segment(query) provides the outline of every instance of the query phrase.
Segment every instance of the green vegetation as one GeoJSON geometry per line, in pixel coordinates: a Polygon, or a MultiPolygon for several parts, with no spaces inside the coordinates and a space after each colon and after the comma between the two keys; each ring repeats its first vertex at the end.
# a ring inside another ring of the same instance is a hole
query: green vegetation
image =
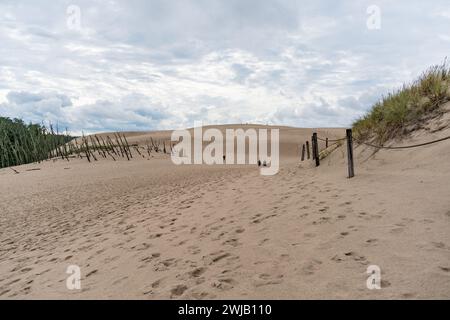
{"type": "Polygon", "coordinates": [[[431,67],[426,71],[415,81],[409,85],[405,85],[400,89],[391,93],[384,97],[372,107],[371,111],[366,115],[354,122],[353,129],[356,137],[362,140],[374,139],[379,143],[383,143],[391,138],[403,136],[412,130],[420,127],[420,123],[429,118],[438,115],[442,112],[440,106],[444,103],[450,100],[450,69],[445,60],[443,64],[431,67]]]}
{"type": "Polygon", "coordinates": [[[21,120],[17,119],[12,120],[8,118],[0,117],[0,168],[16,166],[29,163],[40,162],[45,160],[59,158],[67,160],[78,157],[82,159],[86,158],[89,162],[94,161],[98,161],[98,158],[111,158],[115,161],[119,158],[133,159],[132,149],[141,157],[145,159],[144,151],[151,158],[151,151],[167,153],[172,151],[172,142],[166,148],[166,141],[151,139],[151,145],[148,141],[145,147],[136,144],[130,145],[124,134],[118,133],[113,133],[113,138],[94,135],[80,137],[75,139],[67,134],[60,134],[58,128],[54,131],[51,123],[48,130],[44,125],[31,124],[27,125],[21,120]]]}
{"type": "Polygon", "coordinates": [[[26,125],[22,120],[16,119],[12,120],[8,118],[0,117],[0,168],[19,165],[34,162],[39,162],[51,158],[60,156],[67,157],[68,153],[67,149],[63,147],[72,137],[54,132],[52,124],[49,129],[41,125],[33,124],[26,125]]]}

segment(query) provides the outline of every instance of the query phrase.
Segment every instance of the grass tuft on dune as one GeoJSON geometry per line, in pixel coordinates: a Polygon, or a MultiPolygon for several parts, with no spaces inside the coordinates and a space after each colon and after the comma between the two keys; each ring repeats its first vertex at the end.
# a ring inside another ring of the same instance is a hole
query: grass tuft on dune
{"type": "Polygon", "coordinates": [[[446,59],[442,64],[433,66],[427,70],[414,82],[384,96],[373,106],[370,112],[353,123],[353,129],[356,137],[362,140],[372,139],[379,143],[383,143],[395,137],[401,137],[418,128],[423,121],[438,115],[442,113],[441,106],[445,102],[450,101],[450,69],[446,59]]]}

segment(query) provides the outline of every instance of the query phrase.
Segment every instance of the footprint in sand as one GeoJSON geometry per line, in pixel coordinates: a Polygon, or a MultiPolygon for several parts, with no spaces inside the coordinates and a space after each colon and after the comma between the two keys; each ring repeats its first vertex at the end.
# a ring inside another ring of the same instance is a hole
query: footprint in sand
{"type": "Polygon", "coordinates": [[[338,205],[341,207],[348,206],[352,204],[352,202],[351,201],[347,201],[338,205]]]}
{"type": "Polygon", "coordinates": [[[441,249],[445,249],[450,250],[450,247],[445,244],[446,243],[440,242],[432,242],[432,245],[436,248],[441,249]]]}
{"type": "Polygon", "coordinates": [[[315,225],[319,225],[324,223],[328,223],[331,219],[328,217],[322,217],[318,220],[312,222],[314,223],[311,224],[315,225]]]}
{"type": "Polygon", "coordinates": [[[231,256],[231,254],[223,251],[219,251],[211,254],[208,256],[204,257],[204,261],[205,259],[210,265],[213,264],[214,264],[222,260],[231,256]]]}
{"type": "Polygon", "coordinates": [[[252,222],[256,224],[257,224],[263,221],[271,218],[279,216],[276,214],[272,214],[270,215],[269,215],[262,217],[258,219],[253,220],[252,222]]]}
{"type": "Polygon", "coordinates": [[[319,268],[322,263],[320,260],[314,259],[304,264],[301,269],[303,275],[313,275],[319,268]]]}
{"type": "Polygon", "coordinates": [[[0,292],[0,297],[5,295],[11,291],[10,289],[7,289],[0,292]]]}
{"type": "Polygon", "coordinates": [[[229,278],[221,278],[217,280],[212,282],[211,286],[222,291],[230,290],[233,289],[234,285],[238,283],[233,279],[229,278]]]}
{"type": "Polygon", "coordinates": [[[216,237],[212,238],[213,241],[217,241],[221,239],[221,238],[227,234],[227,232],[223,232],[219,233],[216,237]]]}
{"type": "Polygon", "coordinates": [[[171,288],[170,295],[171,293],[171,298],[175,298],[180,296],[189,288],[185,285],[177,285],[177,286],[172,289],[171,288]]]}
{"type": "Polygon", "coordinates": [[[381,280],[381,288],[386,288],[391,286],[391,283],[389,281],[385,280],[381,280]]]}
{"type": "Polygon", "coordinates": [[[178,260],[175,260],[175,258],[169,258],[171,259],[167,259],[159,262],[158,263],[154,268],[154,271],[165,271],[169,270],[169,267],[174,266],[176,265],[178,260]]]}
{"type": "Polygon", "coordinates": [[[442,266],[439,266],[439,269],[445,272],[450,272],[450,266],[444,266],[446,267],[442,266]]]}
{"type": "Polygon", "coordinates": [[[201,276],[206,270],[206,268],[202,267],[198,267],[200,268],[197,268],[189,272],[188,271],[188,275],[192,278],[197,278],[201,276]]]}
{"type": "Polygon", "coordinates": [[[199,247],[195,246],[189,246],[188,248],[188,252],[193,255],[196,255],[200,253],[201,251],[199,247]]]}
{"type": "Polygon", "coordinates": [[[331,260],[336,262],[338,263],[348,261],[352,261],[357,262],[363,265],[367,265],[369,263],[368,262],[365,256],[363,256],[351,251],[347,252],[343,253],[345,254],[339,254],[332,257],[331,260]]]}
{"type": "Polygon", "coordinates": [[[394,234],[398,234],[403,232],[404,230],[404,228],[402,227],[396,227],[392,229],[391,228],[390,233],[394,234]]]}
{"type": "Polygon", "coordinates": [[[325,207],[320,209],[319,208],[319,212],[322,214],[326,213],[329,209],[329,207],[325,207]]]}
{"type": "Polygon", "coordinates": [[[239,243],[238,239],[234,238],[227,240],[222,243],[224,245],[229,245],[233,247],[236,247],[241,245],[241,243],[239,243]]]}
{"type": "Polygon", "coordinates": [[[145,243],[141,243],[141,244],[131,247],[132,250],[142,251],[146,250],[151,247],[151,244],[145,243]]]}
{"type": "Polygon", "coordinates": [[[271,274],[263,273],[258,275],[253,278],[253,283],[255,287],[260,287],[270,285],[274,285],[281,284],[283,281],[283,275],[281,274],[271,274]]]}
{"type": "Polygon", "coordinates": [[[152,289],[153,288],[158,288],[160,285],[163,279],[159,279],[155,281],[151,284],[152,289]]]}
{"type": "Polygon", "coordinates": [[[378,240],[379,239],[372,238],[365,241],[366,246],[367,245],[373,245],[377,244],[378,240]]]}
{"type": "Polygon", "coordinates": [[[140,261],[143,262],[147,263],[155,259],[160,257],[161,254],[159,253],[154,253],[149,256],[147,256],[141,259],[140,261]]]}
{"type": "Polygon", "coordinates": [[[153,234],[148,237],[148,239],[154,239],[159,238],[164,234],[160,233],[155,233],[157,234],[153,234]]]}

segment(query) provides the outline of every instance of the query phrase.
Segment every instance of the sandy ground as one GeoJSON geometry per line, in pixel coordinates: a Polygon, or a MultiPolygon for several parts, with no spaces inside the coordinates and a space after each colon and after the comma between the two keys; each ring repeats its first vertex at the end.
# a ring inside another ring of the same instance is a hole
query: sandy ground
{"type": "MultiPolygon", "coordinates": [[[[168,298],[205,299],[267,299],[354,298],[358,299],[401,298],[450,299],[450,142],[400,151],[381,151],[373,155],[372,148],[356,147],[356,178],[346,179],[346,150],[340,147],[316,168],[310,162],[298,162],[298,145],[311,135],[311,130],[283,128],[282,133],[283,166],[276,176],[260,176],[257,166],[174,166],[166,155],[130,161],[101,160],[90,164],[83,160],[49,162],[18,167],[19,175],[8,169],[0,169],[0,299],[74,299],[87,298],[164,299],[168,298]],[[68,265],[78,265],[82,271],[81,290],[68,290],[66,285],[68,265]],[[381,268],[382,290],[369,290],[366,286],[368,265],[377,265],[381,268]]],[[[450,134],[449,128],[419,131],[406,143],[425,141],[450,134]]],[[[342,130],[320,130],[319,135],[342,136],[342,130]]],[[[145,134],[134,134],[137,142],[147,140],[145,134]]]]}

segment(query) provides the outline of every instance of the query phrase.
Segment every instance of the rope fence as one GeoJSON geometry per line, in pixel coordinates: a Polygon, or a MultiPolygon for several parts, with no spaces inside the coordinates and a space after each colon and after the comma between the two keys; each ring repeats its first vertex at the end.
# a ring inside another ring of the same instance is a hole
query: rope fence
{"type": "Polygon", "coordinates": [[[318,136],[318,140],[326,142],[326,141],[331,142],[338,142],[342,141],[346,139],[346,137],[339,139],[331,139],[327,138],[323,139],[325,138],[319,138],[318,136]]]}
{"type": "Polygon", "coordinates": [[[447,136],[447,137],[423,143],[416,144],[412,145],[404,146],[388,146],[376,145],[361,141],[357,139],[355,139],[359,144],[363,144],[374,148],[383,149],[393,150],[400,149],[406,149],[429,145],[450,139],[450,136],[447,136]]]}
{"type": "MultiPolygon", "coordinates": [[[[352,129],[347,129],[345,137],[338,139],[331,139],[327,137],[325,138],[318,137],[316,131],[311,138],[312,156],[313,160],[315,160],[316,167],[320,166],[320,160],[327,156],[341,145],[341,144],[345,139],[347,142],[348,170],[348,177],[351,178],[354,176],[353,145],[353,140],[357,142],[360,145],[364,145],[378,149],[395,150],[401,150],[425,146],[448,140],[450,140],[450,136],[448,136],[430,141],[427,142],[404,146],[391,146],[377,145],[354,138],[352,133],[352,129]],[[326,143],[326,148],[321,152],[319,152],[318,141],[322,141],[326,143]],[[333,144],[329,145],[329,142],[334,142],[333,144]]],[[[310,158],[309,141],[306,141],[306,144],[303,144],[302,149],[301,161],[305,161],[305,151],[307,154],[309,160],[310,158]]]]}

